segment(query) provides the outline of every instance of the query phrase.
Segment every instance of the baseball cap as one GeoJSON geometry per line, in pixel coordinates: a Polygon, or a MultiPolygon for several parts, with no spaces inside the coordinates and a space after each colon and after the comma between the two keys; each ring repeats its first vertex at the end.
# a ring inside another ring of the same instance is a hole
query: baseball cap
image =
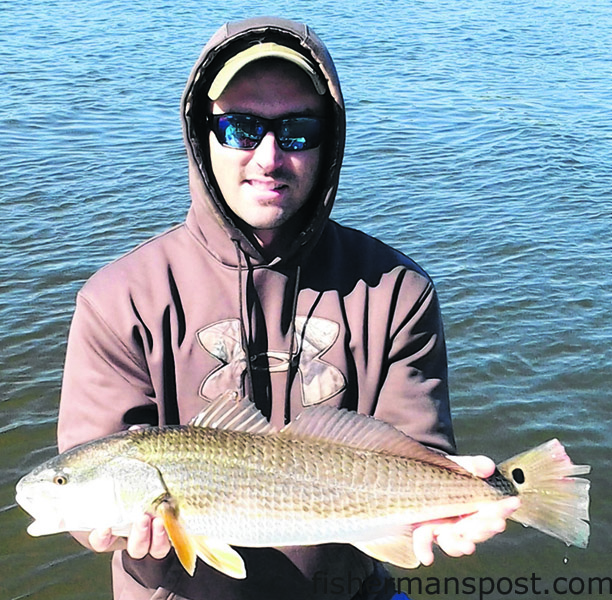
{"type": "Polygon", "coordinates": [[[251,62],[265,58],[277,58],[289,61],[301,68],[310,78],[318,94],[324,95],[327,88],[311,62],[304,56],[298,52],[286,46],[271,42],[266,42],[254,45],[240,52],[228,60],[219,71],[209,88],[208,97],[213,101],[217,100],[237,73],[251,62]]]}

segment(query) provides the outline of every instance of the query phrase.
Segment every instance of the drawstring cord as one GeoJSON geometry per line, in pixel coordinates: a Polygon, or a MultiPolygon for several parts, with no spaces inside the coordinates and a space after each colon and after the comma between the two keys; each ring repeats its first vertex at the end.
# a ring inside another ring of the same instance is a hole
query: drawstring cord
{"type": "Polygon", "coordinates": [[[245,355],[246,364],[246,368],[242,375],[242,392],[245,397],[250,397],[254,402],[252,367],[250,353],[250,345],[248,342],[245,325],[244,310],[243,275],[243,265],[241,259],[242,255],[239,242],[233,239],[235,245],[238,268],[239,302],[239,308],[240,330],[241,340],[245,355]]]}
{"type": "MultiPolygon", "coordinates": [[[[285,386],[284,411],[284,420],[285,424],[291,420],[291,390],[297,361],[301,348],[296,348],[296,323],[298,300],[301,278],[301,265],[297,264],[293,294],[289,330],[289,353],[285,386]]],[[[241,247],[238,241],[233,239],[236,250],[238,269],[240,333],[242,345],[245,353],[246,365],[241,384],[243,394],[255,402],[253,383],[252,364],[250,353],[250,346],[247,336],[246,327],[243,284],[243,269],[249,267],[243,267],[241,247]]]]}
{"type": "Polygon", "coordinates": [[[289,334],[290,342],[285,391],[285,400],[284,423],[288,424],[291,418],[291,401],[290,394],[293,381],[294,368],[297,366],[293,364],[299,353],[295,351],[295,323],[297,315],[297,309],[299,290],[301,275],[301,266],[299,263],[296,270],[296,279],[294,289],[289,334]]]}

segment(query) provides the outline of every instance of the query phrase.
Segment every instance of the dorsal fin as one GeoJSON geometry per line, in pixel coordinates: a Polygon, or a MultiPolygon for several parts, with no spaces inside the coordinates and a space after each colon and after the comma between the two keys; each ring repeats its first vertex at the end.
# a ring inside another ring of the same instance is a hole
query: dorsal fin
{"type": "Polygon", "coordinates": [[[439,453],[429,449],[389,424],[373,417],[329,406],[321,406],[306,409],[293,421],[284,427],[279,434],[296,439],[305,439],[314,441],[338,443],[358,449],[375,451],[417,460],[463,474],[470,474],[453,461],[439,453]]]}
{"type": "Polygon", "coordinates": [[[248,398],[240,398],[236,392],[224,393],[194,417],[189,424],[196,427],[204,427],[216,429],[236,431],[255,434],[269,434],[277,431],[248,398]]]}

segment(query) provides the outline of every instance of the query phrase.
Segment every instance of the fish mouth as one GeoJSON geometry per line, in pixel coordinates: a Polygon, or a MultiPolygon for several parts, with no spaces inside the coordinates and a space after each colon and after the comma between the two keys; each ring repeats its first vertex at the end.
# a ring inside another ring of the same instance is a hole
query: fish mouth
{"type": "Polygon", "coordinates": [[[30,514],[32,514],[30,507],[31,507],[33,502],[32,497],[26,494],[22,491],[18,484],[15,499],[18,505],[24,510],[30,514]]]}
{"type": "Polygon", "coordinates": [[[49,521],[42,521],[36,518],[27,528],[26,530],[29,535],[36,537],[58,533],[66,530],[65,524],[63,520],[49,521]]]}
{"type": "Polygon", "coordinates": [[[48,514],[43,517],[34,515],[37,512],[41,512],[36,510],[36,501],[30,496],[18,489],[16,496],[16,501],[22,509],[35,519],[26,529],[28,534],[35,537],[57,533],[62,531],[66,531],[65,523],[64,519],[52,513],[48,514]]]}

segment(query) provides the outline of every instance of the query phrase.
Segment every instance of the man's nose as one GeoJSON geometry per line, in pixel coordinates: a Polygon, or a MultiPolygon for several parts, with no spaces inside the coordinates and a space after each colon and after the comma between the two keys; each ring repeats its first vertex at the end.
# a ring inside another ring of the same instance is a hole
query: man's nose
{"type": "Polygon", "coordinates": [[[261,168],[267,171],[277,168],[283,160],[284,156],[284,151],[280,148],[272,131],[268,131],[260,143],[255,150],[255,159],[261,168]]]}

